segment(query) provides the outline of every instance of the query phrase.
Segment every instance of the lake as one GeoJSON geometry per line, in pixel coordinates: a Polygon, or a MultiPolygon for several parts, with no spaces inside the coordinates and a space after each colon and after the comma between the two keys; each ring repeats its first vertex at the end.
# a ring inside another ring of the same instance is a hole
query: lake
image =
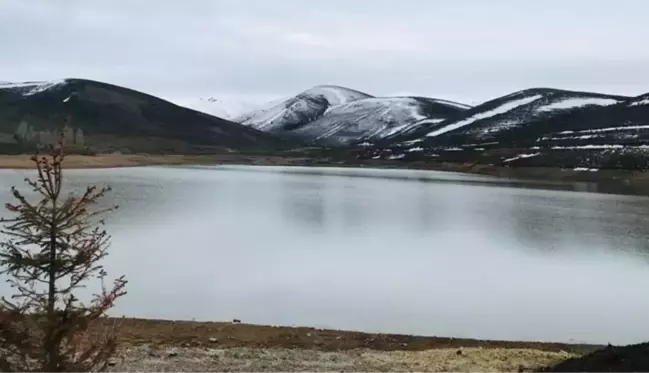
{"type": "MultiPolygon", "coordinates": [[[[104,260],[110,275],[127,274],[129,294],[119,301],[115,313],[136,317],[225,321],[237,318],[248,323],[307,326],[384,332],[476,338],[607,343],[632,343],[649,339],[649,260],[649,197],[578,192],[592,187],[577,184],[541,190],[520,182],[507,182],[490,177],[428,171],[234,166],[207,167],[153,167],[66,171],[70,188],[77,191],[88,183],[113,186],[103,203],[120,205],[120,209],[108,218],[108,230],[113,236],[111,254],[104,260]]],[[[0,169],[0,202],[10,201],[9,188],[15,184],[23,188],[22,178],[35,172],[0,169]]]]}

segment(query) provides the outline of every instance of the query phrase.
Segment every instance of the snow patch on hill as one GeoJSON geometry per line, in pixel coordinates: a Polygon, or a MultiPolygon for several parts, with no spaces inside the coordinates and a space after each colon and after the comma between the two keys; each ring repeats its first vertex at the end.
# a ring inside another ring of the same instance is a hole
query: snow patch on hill
{"type": "Polygon", "coordinates": [[[18,82],[6,82],[0,83],[0,89],[8,89],[20,93],[21,95],[28,96],[43,92],[52,88],[66,83],[66,80],[47,81],[18,82]]]}
{"type": "Polygon", "coordinates": [[[238,122],[262,130],[269,130],[284,129],[289,126],[298,125],[307,120],[311,121],[316,119],[323,115],[326,111],[332,107],[346,104],[353,101],[373,97],[365,93],[342,87],[330,85],[320,85],[312,88],[301,93],[296,96],[277,102],[270,103],[248,113],[233,119],[238,122]]]}
{"type": "Polygon", "coordinates": [[[463,109],[467,110],[472,108],[472,106],[456,102],[448,100],[440,99],[434,99],[432,100],[438,103],[463,109]]]}
{"type": "Polygon", "coordinates": [[[537,108],[537,112],[545,112],[557,110],[565,110],[583,107],[588,106],[607,106],[616,104],[622,101],[610,98],[582,97],[571,97],[563,100],[554,102],[550,104],[537,108]]]}
{"type": "Polygon", "coordinates": [[[492,117],[498,115],[506,113],[520,106],[529,104],[543,97],[543,95],[533,95],[535,96],[526,97],[511,101],[503,104],[493,109],[483,112],[476,113],[470,117],[450,124],[427,134],[426,137],[434,137],[445,133],[471,124],[477,121],[492,117]]]}
{"type": "Polygon", "coordinates": [[[178,102],[179,105],[222,118],[230,120],[239,116],[253,109],[256,105],[254,103],[231,99],[224,99],[213,97],[209,97],[183,102],[178,102]]]}
{"type": "Polygon", "coordinates": [[[297,132],[306,135],[313,136],[317,139],[337,138],[339,142],[347,142],[361,137],[366,139],[383,138],[401,133],[419,125],[419,121],[426,117],[422,112],[422,103],[416,99],[404,97],[396,97],[394,98],[367,98],[332,107],[320,118],[300,128],[297,132]]]}
{"type": "Polygon", "coordinates": [[[441,118],[427,118],[429,119],[425,119],[417,123],[420,125],[433,124],[438,124],[446,120],[447,119],[441,118]]]}
{"type": "Polygon", "coordinates": [[[627,106],[636,106],[649,105],[649,97],[643,99],[641,99],[637,101],[632,102],[627,106]]]}

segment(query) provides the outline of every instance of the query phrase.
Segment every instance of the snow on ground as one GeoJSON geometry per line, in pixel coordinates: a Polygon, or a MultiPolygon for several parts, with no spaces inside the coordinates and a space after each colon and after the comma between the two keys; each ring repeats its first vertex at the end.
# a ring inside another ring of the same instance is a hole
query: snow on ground
{"type": "Polygon", "coordinates": [[[503,162],[511,162],[515,160],[528,158],[535,157],[541,154],[540,152],[536,152],[538,153],[520,154],[514,157],[503,160],[503,162]]]}
{"type": "Polygon", "coordinates": [[[316,86],[302,93],[302,95],[321,96],[327,100],[331,106],[342,105],[354,101],[366,98],[370,98],[371,96],[362,92],[343,87],[331,85],[319,85],[321,86],[316,86]]]}
{"type": "Polygon", "coordinates": [[[584,172],[596,172],[600,170],[596,168],[590,168],[580,167],[576,167],[578,168],[574,168],[573,171],[584,172]]]}
{"type": "Polygon", "coordinates": [[[260,129],[270,129],[274,127],[283,127],[287,118],[294,118],[312,112],[319,112],[323,109],[327,111],[333,107],[343,105],[358,100],[373,97],[364,93],[343,87],[327,85],[323,85],[314,87],[295,96],[280,100],[276,100],[257,109],[233,118],[234,121],[260,129]],[[314,102],[314,98],[325,98],[326,104],[314,102]],[[324,109],[321,105],[325,105],[324,109]]]}
{"type": "Polygon", "coordinates": [[[205,98],[200,98],[193,100],[191,100],[176,102],[180,105],[195,110],[226,119],[233,119],[251,110],[257,106],[255,103],[234,99],[210,97],[205,98]]]}
{"type": "Polygon", "coordinates": [[[530,97],[526,97],[508,102],[488,111],[477,113],[470,117],[456,122],[431,132],[426,135],[428,137],[434,137],[445,133],[468,125],[480,120],[492,117],[496,115],[503,114],[516,108],[523,105],[526,105],[543,97],[542,95],[535,95],[530,97]]]}
{"type": "Polygon", "coordinates": [[[14,89],[19,90],[22,95],[27,96],[36,94],[42,92],[59,85],[65,84],[66,80],[56,80],[54,81],[46,81],[24,82],[13,83],[9,82],[4,83],[0,83],[0,89],[14,89]]]}
{"type": "Polygon", "coordinates": [[[646,98],[641,100],[633,102],[627,106],[634,106],[649,105],[649,98],[646,98]]]}
{"type": "Polygon", "coordinates": [[[567,130],[569,131],[564,131],[557,133],[560,135],[578,134],[585,133],[595,133],[608,132],[619,131],[630,130],[645,129],[649,129],[649,125],[635,125],[631,126],[611,127],[606,128],[594,129],[590,129],[573,131],[567,130]]]}
{"type": "Polygon", "coordinates": [[[457,107],[457,108],[468,109],[472,108],[472,106],[456,102],[442,99],[432,99],[436,102],[437,102],[441,104],[457,107]]]}
{"type": "Polygon", "coordinates": [[[408,152],[420,152],[424,150],[424,148],[420,147],[413,147],[415,148],[411,148],[406,151],[408,152]]]}
{"type": "Polygon", "coordinates": [[[405,154],[399,154],[397,155],[392,155],[387,159],[394,160],[401,159],[405,157],[405,154]]]}
{"type": "Polygon", "coordinates": [[[557,110],[564,110],[576,108],[593,105],[600,106],[607,106],[616,104],[622,101],[610,98],[584,97],[572,97],[543,106],[540,107],[535,111],[540,112],[545,112],[557,110]]]}
{"type": "Polygon", "coordinates": [[[422,138],[418,139],[416,139],[403,142],[399,145],[408,146],[413,145],[420,142],[422,142],[425,140],[422,138]]]}
{"type": "Polygon", "coordinates": [[[639,145],[639,146],[615,144],[611,145],[610,144],[604,145],[596,145],[591,144],[591,145],[566,146],[554,146],[550,149],[557,150],[571,150],[588,149],[593,150],[614,149],[649,149],[649,145],[639,145]]]}
{"type": "Polygon", "coordinates": [[[334,106],[328,109],[323,116],[303,127],[300,131],[307,131],[313,134],[317,134],[318,139],[334,137],[341,131],[347,134],[351,131],[369,139],[374,138],[384,138],[407,131],[418,126],[420,120],[426,118],[420,113],[421,105],[417,100],[405,97],[397,97],[393,98],[370,98],[352,101],[346,104],[334,106]]]}
{"type": "Polygon", "coordinates": [[[447,119],[441,118],[428,118],[430,119],[425,119],[418,122],[418,125],[431,124],[437,124],[442,122],[446,120],[447,119]]]}

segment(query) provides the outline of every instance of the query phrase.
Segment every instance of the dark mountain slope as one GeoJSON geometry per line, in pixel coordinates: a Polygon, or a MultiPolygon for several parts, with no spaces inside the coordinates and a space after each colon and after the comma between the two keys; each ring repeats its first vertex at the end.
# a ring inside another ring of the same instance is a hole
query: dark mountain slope
{"type": "Polygon", "coordinates": [[[572,168],[581,171],[595,171],[600,168],[648,169],[649,165],[649,93],[634,98],[578,92],[538,89],[518,92],[478,106],[469,111],[460,120],[450,120],[440,123],[425,134],[418,133],[411,136],[405,142],[403,137],[389,143],[379,143],[375,148],[365,152],[368,157],[391,157],[397,159],[424,159],[430,156],[440,161],[494,164],[513,166],[542,166],[572,168]]]}
{"type": "Polygon", "coordinates": [[[18,131],[24,143],[38,143],[55,131],[68,114],[72,117],[72,127],[74,132],[83,131],[83,145],[101,149],[127,146],[132,151],[176,148],[180,147],[184,151],[193,148],[225,148],[237,150],[250,149],[271,149],[283,146],[283,142],[273,136],[245,126],[182,107],[156,97],[133,90],[101,82],[81,79],[67,79],[55,82],[11,83],[0,84],[0,134],[4,134],[4,143],[18,131]]]}
{"type": "Polygon", "coordinates": [[[514,145],[519,142],[529,142],[531,135],[551,132],[559,129],[564,130],[577,124],[573,121],[558,118],[569,118],[576,113],[590,111],[624,102],[628,97],[542,88],[537,88],[517,92],[509,95],[486,102],[469,110],[460,118],[453,120],[448,120],[440,123],[425,134],[419,133],[412,135],[411,139],[418,140],[428,143],[458,145],[477,143],[486,143],[498,141],[502,147],[507,144],[514,145]]]}

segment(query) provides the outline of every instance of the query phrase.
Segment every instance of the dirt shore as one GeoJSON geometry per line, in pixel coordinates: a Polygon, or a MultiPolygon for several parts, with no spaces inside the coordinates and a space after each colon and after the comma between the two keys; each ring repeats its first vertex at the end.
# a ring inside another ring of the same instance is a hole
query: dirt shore
{"type": "Polygon", "coordinates": [[[499,341],[462,339],[367,333],[299,327],[279,327],[229,323],[128,319],[122,319],[120,330],[120,342],[123,347],[113,366],[114,371],[513,371],[533,371],[592,352],[601,346],[554,343],[499,341]]]}

